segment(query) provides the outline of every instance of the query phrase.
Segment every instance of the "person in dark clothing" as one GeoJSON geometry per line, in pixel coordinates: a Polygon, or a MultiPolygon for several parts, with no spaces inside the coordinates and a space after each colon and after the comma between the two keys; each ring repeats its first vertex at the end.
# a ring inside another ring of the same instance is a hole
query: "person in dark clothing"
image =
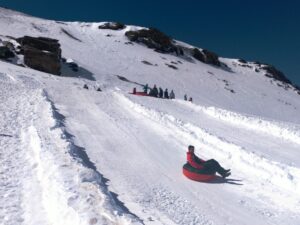
{"type": "Polygon", "coordinates": [[[217,172],[218,173],[224,178],[225,178],[231,175],[230,170],[230,169],[227,170],[222,167],[221,166],[216,160],[212,159],[206,161],[202,159],[201,159],[194,154],[194,146],[190,145],[189,147],[188,145],[187,159],[188,163],[194,168],[198,169],[202,169],[208,173],[212,173],[212,174],[217,172]]]}
{"type": "Polygon", "coordinates": [[[190,102],[193,102],[193,100],[191,96],[189,99],[190,102]]]}
{"type": "Polygon", "coordinates": [[[184,100],[187,101],[187,95],[185,93],[184,98],[184,100]]]}
{"type": "Polygon", "coordinates": [[[164,97],[165,99],[169,99],[168,89],[165,89],[164,93],[164,97]]]}
{"type": "Polygon", "coordinates": [[[143,86],[143,89],[144,93],[148,94],[146,93],[148,93],[148,84],[147,84],[143,86]]]}
{"type": "Polygon", "coordinates": [[[170,94],[169,98],[170,96],[170,99],[175,99],[175,94],[173,90],[171,90],[170,94]]]}
{"type": "Polygon", "coordinates": [[[149,96],[156,97],[158,97],[158,90],[155,84],[154,86],[151,90],[149,94],[149,96]]]}
{"type": "Polygon", "coordinates": [[[163,98],[163,90],[160,86],[159,89],[159,98],[163,98]]]}

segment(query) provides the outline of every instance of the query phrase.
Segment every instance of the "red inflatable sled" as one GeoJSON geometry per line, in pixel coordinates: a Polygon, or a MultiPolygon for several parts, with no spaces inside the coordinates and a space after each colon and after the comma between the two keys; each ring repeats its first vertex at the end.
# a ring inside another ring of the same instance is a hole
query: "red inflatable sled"
{"type": "Polygon", "coordinates": [[[149,96],[147,93],[143,92],[136,91],[136,88],[133,88],[133,92],[129,93],[131,94],[141,96],[149,96]]]}
{"type": "Polygon", "coordinates": [[[148,94],[143,92],[136,92],[134,93],[129,93],[131,94],[141,96],[148,96],[148,94]]]}
{"type": "Polygon", "coordinates": [[[197,169],[193,167],[188,163],[185,163],[183,167],[183,174],[188,178],[195,181],[206,182],[214,180],[216,178],[216,174],[215,173],[211,174],[212,173],[207,173],[205,170],[201,169],[197,169]]]}

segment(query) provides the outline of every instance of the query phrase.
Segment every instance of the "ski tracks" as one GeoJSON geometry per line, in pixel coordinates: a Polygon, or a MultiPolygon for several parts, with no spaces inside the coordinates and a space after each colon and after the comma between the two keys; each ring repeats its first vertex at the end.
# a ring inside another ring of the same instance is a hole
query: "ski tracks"
{"type": "Polygon", "coordinates": [[[12,225],[23,224],[38,225],[85,224],[90,225],[95,224],[112,225],[141,224],[138,220],[131,215],[124,213],[120,207],[112,201],[111,197],[104,188],[100,175],[92,169],[85,166],[81,158],[71,154],[72,143],[67,138],[54,116],[52,105],[38,82],[31,78],[26,76],[11,77],[1,73],[0,80],[0,100],[4,103],[0,105],[1,112],[5,112],[0,117],[2,127],[0,131],[0,144],[1,148],[0,155],[0,184],[0,217],[1,225],[12,225]]]}
{"type": "Polygon", "coordinates": [[[139,114],[173,131],[175,136],[182,145],[186,145],[186,143],[195,143],[203,149],[202,152],[207,156],[217,159],[231,167],[234,176],[238,176],[243,182],[244,186],[239,186],[242,193],[261,202],[261,204],[267,204],[271,207],[279,211],[289,210],[296,213],[300,210],[300,169],[273,161],[257,155],[240,146],[229,142],[225,139],[211,134],[204,129],[187,122],[175,118],[174,116],[148,108],[140,104],[135,103],[125,96],[119,93],[114,94],[119,100],[121,105],[128,107],[134,112],[139,114]]]}
{"type": "Polygon", "coordinates": [[[22,187],[22,181],[26,178],[26,173],[29,169],[24,158],[25,154],[20,145],[21,140],[20,137],[20,129],[21,125],[24,121],[20,113],[22,111],[24,102],[20,100],[19,96],[22,96],[23,92],[20,87],[14,85],[15,80],[12,79],[10,75],[0,73],[0,111],[2,112],[0,115],[0,122],[1,126],[0,131],[0,194],[0,220],[2,225],[17,224],[23,224],[23,219],[22,214],[23,210],[21,206],[22,202],[22,195],[21,191],[22,187]]]}

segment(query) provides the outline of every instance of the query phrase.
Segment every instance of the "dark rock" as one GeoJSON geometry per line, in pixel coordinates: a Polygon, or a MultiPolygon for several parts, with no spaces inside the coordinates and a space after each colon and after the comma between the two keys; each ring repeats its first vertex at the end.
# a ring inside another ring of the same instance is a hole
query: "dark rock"
{"type": "Polygon", "coordinates": [[[288,84],[291,84],[291,81],[287,78],[285,76],[281,71],[277,70],[274,66],[268,65],[262,65],[261,69],[264,69],[267,73],[268,75],[265,76],[271,77],[279,81],[281,81],[288,84]]]}
{"type": "Polygon", "coordinates": [[[101,25],[100,24],[98,28],[101,29],[106,29],[117,30],[121,30],[125,28],[126,26],[124,24],[117,22],[109,22],[105,23],[101,25]]]}
{"type": "Polygon", "coordinates": [[[51,52],[59,56],[60,59],[61,57],[61,52],[60,45],[58,42],[58,40],[44,37],[35,37],[25,36],[21,38],[18,38],[17,41],[21,44],[22,48],[23,46],[27,46],[38,49],[38,50],[51,52]]]}
{"type": "Polygon", "coordinates": [[[74,71],[77,72],[78,70],[78,65],[74,62],[69,62],[71,63],[67,63],[70,68],[74,71]]]}
{"type": "Polygon", "coordinates": [[[134,45],[133,42],[129,41],[130,42],[125,42],[126,45],[134,45]]]}
{"type": "Polygon", "coordinates": [[[102,92],[101,88],[99,86],[96,91],[101,92],[102,92]]]}
{"type": "Polygon", "coordinates": [[[135,42],[142,43],[146,45],[148,47],[154,49],[159,52],[164,53],[169,53],[176,52],[177,47],[174,45],[172,39],[157,29],[155,28],[151,28],[147,29],[143,29],[135,31],[127,31],[125,34],[130,41],[135,42]]]}
{"type": "Polygon", "coordinates": [[[195,49],[192,49],[192,56],[196,59],[202,62],[206,61],[205,60],[203,53],[197,48],[193,48],[195,49]]]}
{"type": "Polygon", "coordinates": [[[0,59],[7,59],[15,57],[15,56],[14,52],[10,50],[11,49],[5,46],[0,46],[0,59]]]}
{"type": "Polygon", "coordinates": [[[24,50],[24,63],[31,68],[48,73],[54,74],[56,75],[60,75],[60,67],[61,69],[60,63],[57,56],[53,53],[49,52],[44,52],[34,48],[25,45],[24,50]]]}
{"type": "Polygon", "coordinates": [[[60,75],[60,71],[61,67],[60,63],[61,55],[61,50],[60,45],[57,40],[49,38],[43,37],[39,37],[35,38],[35,37],[25,36],[16,40],[21,44],[21,51],[24,55],[24,63],[31,68],[41,71],[57,75],[60,75]]]}
{"type": "Polygon", "coordinates": [[[218,55],[214,53],[204,49],[201,52],[198,48],[194,48],[193,50],[192,48],[192,56],[196,59],[200,61],[205,63],[210,64],[217,66],[221,66],[221,63],[218,58],[218,55]]]}
{"type": "Polygon", "coordinates": [[[14,44],[9,41],[3,41],[3,46],[4,46],[10,49],[10,51],[15,52],[16,51],[15,48],[14,44]]]}
{"type": "Polygon", "coordinates": [[[218,66],[222,65],[221,64],[218,58],[218,55],[217,54],[212,52],[205,49],[202,50],[202,51],[205,56],[205,63],[212,64],[218,66]]]}
{"type": "Polygon", "coordinates": [[[164,64],[171,68],[177,70],[179,69],[176,67],[176,66],[165,63],[167,64],[164,64]]]}
{"type": "Polygon", "coordinates": [[[269,74],[265,74],[266,77],[273,78],[273,76],[269,74]]]}
{"type": "Polygon", "coordinates": [[[243,59],[238,59],[238,62],[246,64],[244,63],[247,63],[247,61],[243,59]]]}
{"type": "Polygon", "coordinates": [[[84,84],[83,88],[85,89],[89,89],[87,84],[84,84]]]}
{"type": "Polygon", "coordinates": [[[153,64],[145,60],[144,60],[141,62],[147,65],[151,65],[152,67],[153,64]]]}

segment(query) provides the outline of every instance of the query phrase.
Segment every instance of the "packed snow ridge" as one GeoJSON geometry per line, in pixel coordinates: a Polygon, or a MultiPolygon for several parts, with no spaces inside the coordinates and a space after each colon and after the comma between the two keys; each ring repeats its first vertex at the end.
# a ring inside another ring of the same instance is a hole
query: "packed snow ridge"
{"type": "Polygon", "coordinates": [[[93,23],[51,21],[0,8],[0,192],[0,225],[96,224],[107,225],[113,224],[178,225],[188,224],[199,225],[281,224],[298,225],[300,221],[300,100],[299,92],[282,73],[271,66],[242,60],[222,58],[211,52],[170,38],[158,30],[107,22],[93,23]],[[182,175],[182,167],[186,160],[186,147],[194,144],[196,154],[203,159],[215,159],[233,172],[227,179],[218,178],[208,183],[195,182],[182,175]],[[175,91],[176,98],[171,100],[130,94],[135,87],[140,92],[145,84],[175,91]],[[192,102],[182,100],[184,95],[194,98],[192,102]],[[37,45],[40,41],[46,45],[37,45]],[[54,75],[46,71],[61,75],[54,75]]]}

